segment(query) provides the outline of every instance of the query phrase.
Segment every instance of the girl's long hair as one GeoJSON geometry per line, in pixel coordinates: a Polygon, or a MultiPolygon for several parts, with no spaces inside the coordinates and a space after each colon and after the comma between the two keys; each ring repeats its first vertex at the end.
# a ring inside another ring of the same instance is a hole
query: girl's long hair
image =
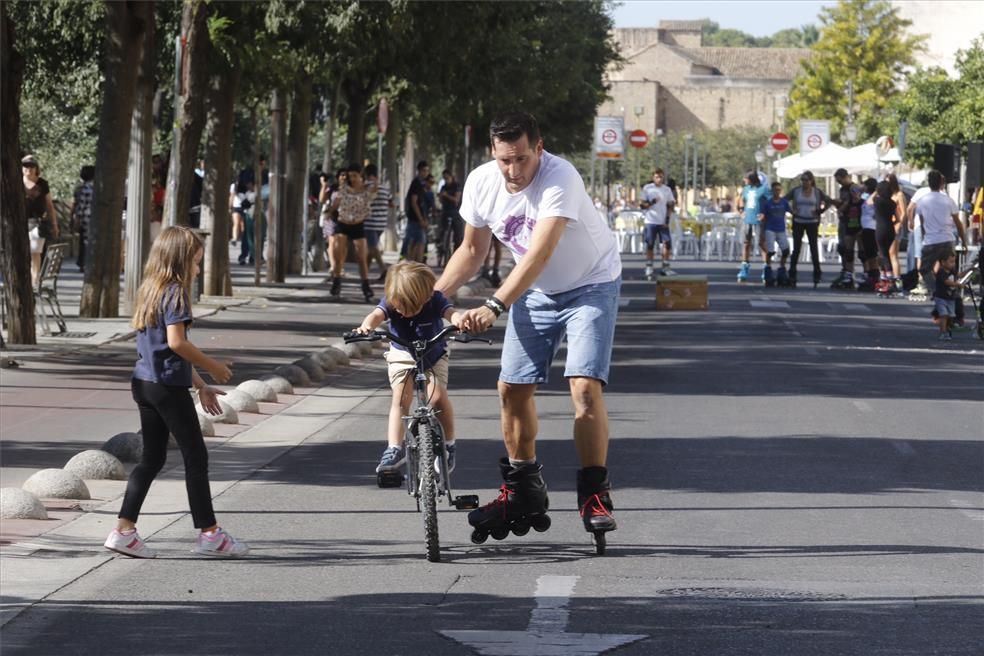
{"type": "Polygon", "coordinates": [[[143,280],[138,292],[131,325],[138,330],[157,324],[163,302],[174,303],[176,311],[181,312],[190,295],[196,253],[204,247],[201,238],[189,228],[182,226],[171,226],[163,230],[152,245],[144,271],[143,280]],[[176,285],[181,289],[181,293],[172,293],[173,298],[164,299],[171,285],[176,285]]]}

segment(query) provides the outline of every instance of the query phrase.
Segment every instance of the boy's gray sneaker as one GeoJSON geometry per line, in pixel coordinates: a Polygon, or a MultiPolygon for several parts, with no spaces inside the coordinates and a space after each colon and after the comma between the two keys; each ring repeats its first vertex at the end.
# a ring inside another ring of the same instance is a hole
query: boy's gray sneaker
{"type": "Polygon", "coordinates": [[[405,463],[405,453],[403,447],[399,446],[388,446],[383,453],[380,461],[375,471],[377,473],[399,469],[405,463]]]}
{"type": "MultiPolygon", "coordinates": [[[[448,473],[450,474],[454,470],[456,462],[456,444],[445,444],[446,454],[447,452],[448,473]]],[[[436,473],[440,471],[439,466],[439,460],[440,456],[436,456],[434,465],[436,473]]]]}

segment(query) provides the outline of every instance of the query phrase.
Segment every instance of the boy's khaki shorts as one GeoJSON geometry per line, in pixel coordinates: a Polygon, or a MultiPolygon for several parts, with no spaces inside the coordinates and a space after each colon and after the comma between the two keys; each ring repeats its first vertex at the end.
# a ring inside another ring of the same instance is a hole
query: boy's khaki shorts
{"type": "MultiPolygon", "coordinates": [[[[412,357],[408,352],[391,348],[383,355],[388,363],[388,374],[391,388],[403,384],[404,380],[415,372],[416,366],[412,357]]],[[[432,368],[426,371],[427,380],[430,384],[434,379],[439,387],[446,389],[448,385],[449,356],[445,353],[432,368]]]]}

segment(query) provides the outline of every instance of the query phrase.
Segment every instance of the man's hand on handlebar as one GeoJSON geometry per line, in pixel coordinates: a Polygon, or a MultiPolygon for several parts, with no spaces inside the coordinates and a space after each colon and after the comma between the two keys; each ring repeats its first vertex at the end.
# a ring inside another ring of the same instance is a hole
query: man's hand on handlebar
{"type": "Polygon", "coordinates": [[[456,325],[461,329],[472,334],[479,334],[485,332],[494,324],[497,317],[489,308],[482,306],[477,308],[471,309],[461,314],[460,323],[456,325]]]}

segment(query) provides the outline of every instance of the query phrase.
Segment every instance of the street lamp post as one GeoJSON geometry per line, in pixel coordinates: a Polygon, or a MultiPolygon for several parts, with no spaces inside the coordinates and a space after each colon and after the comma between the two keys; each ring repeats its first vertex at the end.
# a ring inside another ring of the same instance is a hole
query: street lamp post
{"type": "MultiPolygon", "coordinates": [[[[635,179],[636,197],[638,200],[641,196],[640,177],[640,162],[642,153],[640,148],[635,148],[636,151],[635,156],[635,179]]],[[[634,113],[636,117],[636,127],[638,130],[640,123],[640,119],[644,112],[644,106],[634,106],[634,113]]]]}
{"type": "Polygon", "coordinates": [[[685,134],[684,143],[684,168],[683,166],[684,177],[681,202],[683,206],[681,214],[684,215],[688,215],[687,209],[688,205],[689,173],[689,166],[690,144],[693,138],[692,134],[685,134]]]}

